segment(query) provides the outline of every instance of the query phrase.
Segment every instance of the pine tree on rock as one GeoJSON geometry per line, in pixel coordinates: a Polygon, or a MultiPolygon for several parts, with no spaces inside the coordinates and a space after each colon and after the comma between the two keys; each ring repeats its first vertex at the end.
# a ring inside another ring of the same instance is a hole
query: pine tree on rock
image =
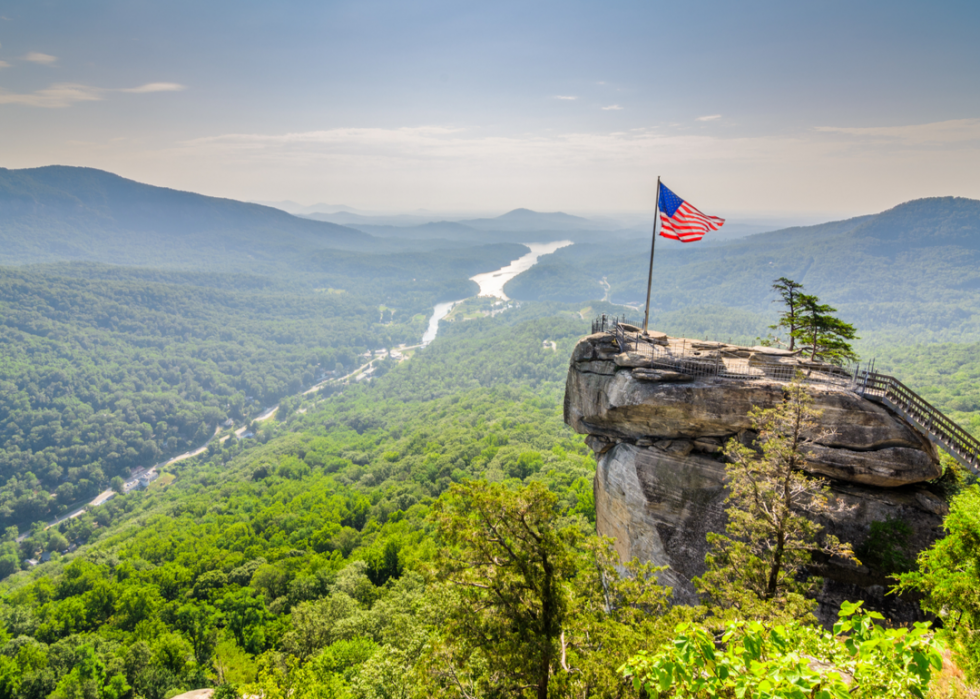
{"type": "Polygon", "coordinates": [[[798,298],[799,306],[797,327],[793,334],[800,344],[809,354],[811,360],[821,360],[840,365],[848,361],[855,361],[859,358],[847,340],[857,339],[855,327],[832,315],[838,310],[826,304],[821,304],[818,298],[812,295],[800,294],[798,298]]]}
{"type": "Polygon", "coordinates": [[[769,326],[772,331],[781,328],[785,328],[789,338],[788,350],[794,351],[796,338],[795,332],[799,324],[800,316],[800,303],[799,299],[802,294],[803,285],[785,277],[781,277],[773,282],[772,289],[778,293],[786,307],[777,324],[769,326]]]}
{"type": "Polygon", "coordinates": [[[821,536],[821,526],[815,521],[819,516],[838,511],[843,507],[832,502],[825,480],[807,475],[804,471],[810,444],[825,436],[816,430],[819,414],[801,379],[785,387],[785,401],[777,407],[763,410],[756,408],[750,413],[751,423],[758,436],[752,448],[733,438],[725,447],[727,484],[729,488],[726,534],[707,534],[710,549],[706,557],[706,573],[694,581],[700,593],[708,598],[723,616],[731,610],[742,618],[779,619],[807,617],[815,604],[805,596],[815,591],[817,580],[801,576],[814,551],[845,558],[853,558],[852,548],[829,535],[821,536]]]}

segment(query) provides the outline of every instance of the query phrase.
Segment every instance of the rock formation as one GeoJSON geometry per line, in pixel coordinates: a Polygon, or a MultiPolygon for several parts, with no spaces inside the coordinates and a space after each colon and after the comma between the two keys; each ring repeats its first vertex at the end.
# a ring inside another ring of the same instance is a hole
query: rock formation
{"type": "MultiPolygon", "coordinates": [[[[868,537],[871,522],[899,518],[913,527],[908,554],[912,557],[939,537],[946,502],[921,484],[942,474],[935,447],[900,416],[862,397],[834,366],[806,362],[794,353],[763,347],[749,348],[653,335],[647,340],[627,340],[610,333],[598,333],[582,339],[573,351],[566,385],[565,422],[586,437],[598,460],[595,487],[598,532],[615,538],[619,555],[669,566],[663,581],[674,589],[675,601],[692,604],[697,598],[690,580],[704,572],[705,533],[725,529],[724,442],[735,437],[748,444],[754,439],[748,413],[753,406],[772,407],[783,398],[782,386],[801,368],[830,380],[809,384],[825,435],[814,447],[807,470],[828,478],[834,496],[851,506],[846,513],[821,521],[826,531],[857,547],[868,537]]],[[[820,561],[814,568],[826,581],[821,597],[821,619],[834,618],[840,598],[860,596],[897,618],[916,614],[913,606],[882,596],[886,576],[870,567],[835,561],[820,561]]]]}

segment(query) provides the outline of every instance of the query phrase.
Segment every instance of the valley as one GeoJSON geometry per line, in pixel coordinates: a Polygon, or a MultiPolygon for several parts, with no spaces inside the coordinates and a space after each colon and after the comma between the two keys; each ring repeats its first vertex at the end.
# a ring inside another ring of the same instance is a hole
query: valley
{"type": "Polygon", "coordinates": [[[980,67],[980,2],[746,3],[366,2],[85,2],[11,0],[0,15],[0,699],[980,699],[980,67]]]}
{"type": "MultiPolygon", "coordinates": [[[[649,239],[627,237],[602,248],[588,241],[596,229],[520,230],[534,212],[507,217],[497,236],[486,220],[468,220],[451,241],[390,225],[363,250],[350,242],[375,233],[352,230],[339,248],[308,237],[266,248],[261,260],[212,254],[221,236],[200,225],[201,244],[174,266],[149,266],[123,248],[111,259],[43,259],[15,247],[0,270],[2,311],[0,510],[6,533],[0,548],[0,614],[12,644],[30,649],[0,668],[0,686],[18,686],[12,697],[45,696],[76,681],[66,658],[88,653],[106,668],[104,677],[150,699],[205,687],[263,696],[302,696],[307,689],[366,699],[394,689],[403,694],[453,693],[431,668],[455,642],[449,620],[456,593],[438,572],[450,559],[434,529],[439,513],[472,482],[505,492],[547,493],[568,537],[582,537],[566,583],[579,600],[599,593],[585,572],[603,560],[595,534],[597,517],[609,517],[609,499],[596,503],[594,445],[564,423],[569,358],[597,315],[620,316],[637,296],[635,279],[644,271],[649,239]],[[158,476],[141,488],[126,488],[149,470],[158,476]]],[[[821,227],[830,241],[821,249],[815,231],[778,231],[699,248],[658,249],[651,330],[758,345],[775,319],[769,275],[794,274],[859,325],[861,358],[900,378],[973,434],[980,435],[975,319],[969,273],[974,229],[915,249],[939,280],[929,286],[904,266],[911,259],[865,240],[859,260],[866,278],[840,283],[835,244],[875,217],[821,227]],[[928,310],[914,309],[888,284],[897,273],[928,310]]],[[[571,657],[608,691],[622,684],[616,671],[634,652],[667,641],[676,621],[696,608],[679,605],[638,620],[576,612],[565,620],[567,634],[613,634],[613,654],[581,641],[571,657]]],[[[970,479],[946,474],[922,496],[954,504],[970,479]]],[[[694,601],[691,583],[675,580],[675,601],[694,601]]],[[[479,654],[460,661],[458,672],[480,674],[479,654]]],[[[645,594],[667,596],[652,575],[645,594]]],[[[88,219],[76,229],[89,236],[97,224],[88,219]]],[[[949,217],[961,216],[962,202],[952,202],[949,217]]],[[[924,224],[907,214],[909,231],[924,224]]],[[[173,196],[149,188],[143,197],[173,196]]]]}

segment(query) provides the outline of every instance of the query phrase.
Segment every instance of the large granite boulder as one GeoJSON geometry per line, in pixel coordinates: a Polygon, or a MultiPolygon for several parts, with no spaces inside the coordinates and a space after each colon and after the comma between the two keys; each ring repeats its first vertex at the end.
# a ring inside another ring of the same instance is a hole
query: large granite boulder
{"type": "MultiPolygon", "coordinates": [[[[712,438],[727,439],[751,428],[749,412],[752,407],[771,408],[782,400],[784,382],[763,379],[735,380],[711,376],[690,380],[677,372],[630,366],[635,363],[608,346],[612,336],[598,333],[579,342],[574,350],[566,384],[565,421],[577,431],[616,442],[621,441],[712,438]]],[[[821,430],[826,433],[815,448],[807,468],[818,475],[885,488],[935,479],[942,474],[935,448],[912,425],[882,405],[866,400],[848,388],[831,384],[811,384],[810,391],[821,414],[821,430]]]]}
{"type": "MultiPolygon", "coordinates": [[[[584,435],[597,457],[595,488],[598,532],[615,538],[618,554],[669,566],[663,581],[674,589],[675,601],[686,603],[697,601],[691,579],[704,572],[705,533],[724,530],[726,486],[722,445],[734,436],[749,444],[753,436],[748,412],[754,407],[772,407],[782,399],[785,382],[760,378],[742,380],[712,376],[697,378],[650,364],[648,350],[641,345],[624,354],[609,334],[601,333],[580,340],[573,353],[566,386],[565,421],[584,435]]],[[[898,518],[912,525],[911,556],[940,537],[945,503],[921,484],[942,474],[935,448],[902,417],[861,397],[844,383],[809,386],[825,435],[813,450],[806,469],[828,478],[833,496],[849,506],[840,514],[821,522],[826,531],[857,547],[866,539],[872,522],[898,518]]],[[[832,617],[837,602],[855,588],[880,596],[887,578],[879,571],[845,562],[818,561],[816,570],[828,580],[822,595],[828,601],[823,616],[832,617]]],[[[741,357],[749,366],[802,361],[788,353],[727,346],[707,350],[741,357]]],[[[889,609],[893,616],[914,615],[912,607],[889,609]]],[[[656,344],[668,346],[678,341],[660,336],[656,344]]]]}

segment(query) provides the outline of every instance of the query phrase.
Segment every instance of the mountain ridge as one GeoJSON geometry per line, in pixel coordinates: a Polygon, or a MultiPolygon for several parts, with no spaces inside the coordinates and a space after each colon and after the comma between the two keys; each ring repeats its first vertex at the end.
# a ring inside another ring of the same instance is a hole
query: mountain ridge
{"type": "Polygon", "coordinates": [[[271,207],[145,184],[97,169],[67,166],[47,166],[20,170],[0,169],[0,264],[16,264],[78,259],[125,264],[188,264],[200,267],[203,251],[244,259],[256,252],[270,259],[283,256],[287,248],[303,249],[318,248],[364,249],[375,239],[367,233],[339,225],[296,217],[271,207]]]}
{"type": "MultiPolygon", "coordinates": [[[[917,335],[920,341],[975,341],[980,335],[980,201],[953,197],[936,197],[906,202],[880,213],[812,226],[762,233],[709,246],[658,240],[652,299],[654,317],[685,311],[695,316],[707,307],[745,310],[759,315],[758,334],[773,314],[771,281],[784,275],[805,285],[806,290],[840,310],[843,318],[861,328],[862,336],[899,338],[917,335]]],[[[604,292],[599,281],[605,278],[610,288],[606,300],[643,306],[647,282],[647,264],[650,240],[643,242],[632,240],[620,245],[581,244],[562,249],[506,284],[505,293],[516,300],[545,300],[576,303],[598,299],[604,292]]]]}

